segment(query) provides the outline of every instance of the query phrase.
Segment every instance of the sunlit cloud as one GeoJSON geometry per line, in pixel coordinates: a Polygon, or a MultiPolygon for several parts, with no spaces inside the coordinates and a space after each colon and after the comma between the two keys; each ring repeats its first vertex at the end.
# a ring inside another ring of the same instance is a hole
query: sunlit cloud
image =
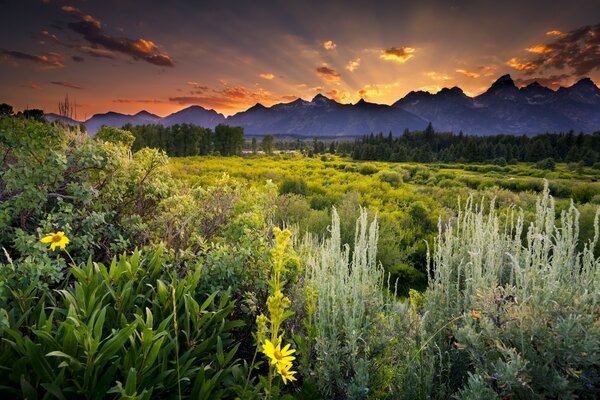
{"type": "Polygon", "coordinates": [[[18,61],[25,61],[33,63],[38,65],[45,69],[57,69],[64,68],[63,60],[63,56],[58,53],[52,52],[39,55],[27,53],[19,51],[15,51],[0,49],[0,56],[4,56],[5,59],[9,59],[15,61],[18,67],[18,61]]]}
{"type": "Polygon", "coordinates": [[[369,99],[388,96],[399,87],[399,82],[392,82],[394,83],[374,84],[366,84],[357,92],[360,98],[367,100],[369,99]]]}
{"type": "Polygon", "coordinates": [[[417,90],[432,93],[436,93],[443,89],[442,88],[442,87],[438,85],[428,85],[417,88],[417,90]]]}
{"type": "Polygon", "coordinates": [[[404,63],[413,57],[413,53],[415,52],[415,49],[410,47],[394,47],[381,51],[380,58],[384,60],[393,61],[404,63]]]}
{"type": "Polygon", "coordinates": [[[531,53],[538,54],[543,54],[548,53],[553,51],[555,50],[551,47],[544,45],[537,45],[524,49],[527,51],[531,53]]]}
{"type": "Polygon", "coordinates": [[[34,90],[41,90],[42,88],[42,86],[35,83],[29,83],[27,84],[21,85],[22,87],[27,88],[34,90]]]}
{"type": "Polygon", "coordinates": [[[558,30],[552,30],[547,32],[546,31],[546,35],[551,36],[562,36],[564,33],[558,30]]]}
{"type": "Polygon", "coordinates": [[[349,61],[346,66],[346,69],[350,71],[351,72],[353,72],[359,68],[361,61],[360,57],[349,61]]]}
{"type": "Polygon", "coordinates": [[[262,88],[254,89],[249,89],[243,86],[230,86],[225,83],[222,88],[214,88],[194,96],[176,96],[168,98],[169,102],[181,105],[199,105],[205,108],[211,108],[230,113],[247,109],[257,103],[260,103],[269,106],[279,102],[284,101],[284,98],[274,95],[270,92],[262,88]]]}
{"type": "Polygon", "coordinates": [[[101,58],[115,59],[114,58],[114,54],[112,51],[100,48],[93,47],[87,46],[82,46],[78,48],[82,52],[94,57],[101,58]]]}
{"type": "Polygon", "coordinates": [[[472,78],[479,78],[480,76],[480,74],[476,72],[467,70],[465,69],[456,69],[455,71],[467,77],[472,78]]]}
{"type": "Polygon", "coordinates": [[[329,83],[335,84],[339,84],[341,79],[341,75],[337,72],[326,65],[321,65],[323,66],[316,68],[316,73],[320,78],[329,83]]]}
{"type": "Polygon", "coordinates": [[[54,85],[61,86],[73,89],[81,90],[84,88],[81,86],[71,82],[61,81],[51,81],[53,82],[49,82],[54,85]]]}
{"type": "Polygon", "coordinates": [[[328,40],[323,43],[323,47],[327,50],[333,50],[337,47],[336,42],[335,44],[332,40],[328,40]]]}
{"type": "Polygon", "coordinates": [[[325,93],[327,96],[332,99],[339,103],[347,103],[351,101],[351,95],[349,92],[345,91],[341,91],[337,89],[333,89],[325,93]]]}
{"type": "Polygon", "coordinates": [[[453,78],[444,74],[441,74],[434,71],[430,71],[423,74],[434,81],[447,81],[453,78]]]}
{"type": "Polygon", "coordinates": [[[521,62],[516,58],[512,57],[506,64],[513,68],[520,71],[529,71],[537,69],[537,65],[533,62],[527,62],[529,61],[521,62]]]}
{"type": "Polygon", "coordinates": [[[209,88],[209,87],[205,85],[203,85],[195,81],[188,81],[187,84],[188,85],[192,87],[192,94],[200,94],[210,89],[209,88]]]}
{"type": "Polygon", "coordinates": [[[271,80],[275,78],[275,75],[271,73],[262,73],[258,75],[260,77],[267,80],[271,80]]]}

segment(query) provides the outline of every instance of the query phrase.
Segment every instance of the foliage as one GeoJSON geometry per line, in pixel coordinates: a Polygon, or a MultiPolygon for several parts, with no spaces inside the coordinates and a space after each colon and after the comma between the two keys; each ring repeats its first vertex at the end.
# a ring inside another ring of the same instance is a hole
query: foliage
{"type": "Polygon", "coordinates": [[[177,392],[180,398],[213,398],[230,396],[233,386],[240,377],[240,367],[234,358],[237,348],[231,341],[231,331],[241,323],[227,320],[234,306],[227,296],[216,299],[216,293],[206,297],[199,297],[195,294],[200,268],[176,280],[165,267],[163,259],[159,251],[145,256],[138,252],[114,260],[109,267],[89,261],[81,267],[73,266],[70,271],[74,283],[56,292],[36,290],[34,282],[28,289],[26,297],[12,291],[7,302],[14,305],[7,313],[7,325],[0,329],[0,366],[5,371],[0,378],[0,390],[10,397],[39,398],[48,393],[57,398],[103,398],[110,393],[126,398],[145,399],[170,396],[177,392]]]}

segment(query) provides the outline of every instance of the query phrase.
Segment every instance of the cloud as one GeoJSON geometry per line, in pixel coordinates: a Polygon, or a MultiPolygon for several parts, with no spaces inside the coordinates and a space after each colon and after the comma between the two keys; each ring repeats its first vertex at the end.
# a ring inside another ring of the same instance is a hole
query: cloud
{"type": "Polygon", "coordinates": [[[562,74],[558,75],[554,75],[546,77],[538,77],[522,79],[515,79],[515,84],[520,87],[525,86],[537,81],[539,83],[544,86],[551,88],[555,90],[562,86],[569,80],[570,76],[567,74],[562,74]]]}
{"type": "Polygon", "coordinates": [[[472,78],[476,78],[480,77],[480,74],[476,72],[471,71],[464,69],[456,69],[455,71],[467,77],[472,78]]]}
{"type": "Polygon", "coordinates": [[[345,68],[350,71],[352,72],[356,70],[360,65],[361,59],[359,58],[357,58],[353,60],[350,60],[347,64],[345,68]]]}
{"type": "Polygon", "coordinates": [[[163,100],[151,99],[133,99],[123,98],[119,98],[117,99],[113,99],[112,101],[113,103],[128,104],[169,104],[169,102],[163,100]]]}
{"type": "MultiPolygon", "coordinates": [[[[93,17],[82,13],[78,8],[71,6],[63,6],[62,10],[74,14],[78,19],[78,21],[69,23],[68,26],[71,30],[79,34],[92,45],[86,49],[93,49],[97,50],[100,47],[111,52],[118,52],[129,56],[136,60],[143,60],[154,65],[166,67],[174,67],[174,62],[172,58],[169,54],[159,51],[159,46],[151,40],[141,38],[137,39],[133,39],[109,36],[103,32],[101,22],[93,17]]],[[[95,55],[103,58],[100,52],[95,55]]]]}
{"type": "Polygon", "coordinates": [[[332,99],[339,103],[348,103],[351,99],[351,95],[350,93],[345,91],[341,91],[337,89],[333,89],[325,93],[327,96],[332,99]]]}
{"type": "Polygon", "coordinates": [[[188,80],[187,85],[191,86],[194,90],[191,91],[192,94],[200,94],[205,92],[210,89],[208,88],[210,87],[201,84],[195,81],[189,81],[188,80]]]}
{"type": "Polygon", "coordinates": [[[339,84],[341,79],[341,75],[337,72],[326,65],[322,65],[322,66],[317,68],[316,70],[316,74],[325,81],[329,83],[338,84],[339,84]]]}
{"type": "Polygon", "coordinates": [[[101,58],[115,59],[114,58],[114,53],[109,50],[94,47],[86,46],[80,46],[78,49],[82,52],[94,57],[101,58]]]}
{"type": "Polygon", "coordinates": [[[293,95],[285,95],[280,97],[281,101],[286,102],[291,102],[296,100],[300,97],[293,95]]]}
{"type": "Polygon", "coordinates": [[[397,90],[400,82],[392,82],[394,83],[374,84],[366,84],[357,92],[360,98],[367,100],[367,99],[386,96],[392,93],[393,90],[397,90]]]}
{"type": "Polygon", "coordinates": [[[76,62],[83,62],[85,59],[83,57],[74,55],[74,56],[71,57],[72,60],[76,62]]]}
{"type": "Polygon", "coordinates": [[[264,78],[262,79],[270,80],[274,79],[275,75],[271,73],[262,73],[258,75],[260,76],[258,77],[264,78]]]}
{"type": "Polygon", "coordinates": [[[21,85],[23,87],[35,90],[40,90],[42,89],[41,85],[39,85],[35,83],[31,83],[27,84],[21,85]]]}
{"type": "Polygon", "coordinates": [[[49,82],[54,85],[61,86],[73,89],[81,90],[84,88],[81,86],[70,82],[60,81],[51,81],[53,82],[49,82]]]}
{"type": "Polygon", "coordinates": [[[51,69],[64,68],[63,59],[62,55],[57,53],[52,52],[40,55],[31,54],[23,52],[0,49],[0,54],[6,57],[17,61],[21,60],[31,62],[37,64],[46,69],[51,69]]]}
{"type": "Polygon", "coordinates": [[[428,72],[426,72],[425,75],[426,76],[433,80],[438,81],[446,81],[452,79],[452,78],[446,75],[442,74],[432,71],[428,72]]]}
{"type": "Polygon", "coordinates": [[[255,90],[251,90],[241,86],[228,86],[225,82],[222,88],[208,90],[204,93],[194,96],[177,96],[168,98],[170,102],[182,105],[200,105],[206,108],[231,111],[235,111],[245,109],[257,103],[261,103],[267,105],[271,105],[283,98],[274,96],[268,91],[261,88],[255,90]]]}
{"type": "Polygon", "coordinates": [[[551,47],[544,45],[537,45],[524,49],[527,51],[531,53],[538,54],[543,54],[548,53],[553,51],[555,50],[551,47]]]}
{"type": "Polygon", "coordinates": [[[328,40],[323,43],[323,47],[327,50],[333,50],[337,47],[336,42],[335,44],[332,40],[328,40]]]}
{"type": "Polygon", "coordinates": [[[539,67],[533,62],[528,61],[522,62],[521,62],[516,58],[512,57],[506,64],[517,70],[522,71],[530,71],[535,70],[539,67]]]}
{"type": "Polygon", "coordinates": [[[413,53],[415,52],[415,49],[410,47],[394,47],[381,51],[380,58],[384,60],[393,61],[398,61],[396,62],[404,63],[413,57],[413,53]]]}
{"type": "Polygon", "coordinates": [[[531,47],[527,49],[535,57],[522,62],[514,58],[508,61],[509,65],[521,71],[525,71],[527,75],[540,74],[550,70],[561,71],[574,77],[586,76],[591,72],[600,68],[600,23],[593,26],[584,26],[565,33],[558,31],[548,31],[547,35],[555,38],[547,43],[531,47]]]}

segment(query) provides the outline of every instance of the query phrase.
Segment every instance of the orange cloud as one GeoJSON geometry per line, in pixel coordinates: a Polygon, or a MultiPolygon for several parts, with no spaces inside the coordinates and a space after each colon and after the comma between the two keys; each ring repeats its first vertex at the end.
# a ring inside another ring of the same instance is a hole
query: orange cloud
{"type": "Polygon", "coordinates": [[[551,36],[562,36],[564,33],[558,30],[552,30],[547,32],[546,31],[546,35],[551,36]]]}
{"type": "Polygon", "coordinates": [[[257,103],[261,103],[267,105],[271,105],[281,100],[281,97],[273,96],[270,92],[260,88],[256,90],[251,90],[241,86],[229,86],[224,84],[225,87],[218,89],[212,89],[206,92],[196,96],[184,96],[170,97],[168,101],[182,105],[200,105],[204,107],[232,112],[244,110],[257,103]]]}
{"type": "Polygon", "coordinates": [[[404,63],[414,56],[412,53],[414,53],[416,49],[409,47],[393,47],[383,51],[380,56],[381,59],[391,61],[396,61],[402,63],[404,63]]]}
{"type": "Polygon", "coordinates": [[[338,89],[332,89],[326,93],[327,96],[332,99],[338,102],[339,103],[347,103],[349,102],[351,98],[351,94],[349,92],[337,90],[338,89]]]}
{"type": "Polygon", "coordinates": [[[339,84],[341,79],[341,75],[337,72],[326,65],[321,66],[316,69],[316,74],[325,81],[329,83],[338,84],[339,84]]]}
{"type": "Polygon", "coordinates": [[[271,80],[274,79],[275,75],[271,73],[263,73],[259,74],[260,77],[267,80],[271,80]]]}
{"type": "Polygon", "coordinates": [[[350,60],[347,64],[345,68],[351,72],[355,71],[360,65],[361,60],[362,59],[358,58],[354,60],[350,60]]]}
{"type": "Polygon", "coordinates": [[[539,54],[543,54],[548,53],[553,51],[555,50],[551,47],[546,45],[537,45],[524,49],[527,51],[531,53],[539,54]]]}
{"type": "Polygon", "coordinates": [[[393,89],[394,90],[398,88],[399,84],[398,82],[383,84],[366,84],[357,92],[360,98],[367,100],[367,99],[377,97],[382,97],[391,94],[393,89]]]}
{"type": "Polygon", "coordinates": [[[66,6],[62,6],[61,9],[66,12],[80,12],[80,10],[76,7],[68,5],[64,5],[66,6]]]}
{"type": "Polygon", "coordinates": [[[458,69],[455,71],[467,77],[472,78],[476,78],[480,77],[480,75],[479,73],[463,69],[458,69]]]}
{"type": "Polygon", "coordinates": [[[121,98],[118,98],[111,101],[115,103],[126,104],[169,104],[171,103],[162,100],[152,99],[135,99],[121,98]]]}
{"type": "Polygon", "coordinates": [[[506,64],[517,70],[522,71],[530,71],[535,70],[538,66],[533,62],[519,62],[516,58],[512,57],[506,64]]]}
{"type": "Polygon", "coordinates": [[[328,40],[323,43],[323,47],[327,50],[333,50],[337,47],[336,42],[335,44],[332,40],[328,40]]]}

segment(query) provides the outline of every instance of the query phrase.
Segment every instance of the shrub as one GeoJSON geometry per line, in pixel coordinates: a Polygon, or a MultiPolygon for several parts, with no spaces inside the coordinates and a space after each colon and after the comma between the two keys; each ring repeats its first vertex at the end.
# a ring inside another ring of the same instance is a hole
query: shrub
{"type": "Polygon", "coordinates": [[[378,226],[375,220],[368,225],[367,212],[363,210],[356,224],[356,233],[353,251],[348,246],[341,243],[339,218],[335,209],[332,214],[331,236],[319,245],[313,242],[309,248],[310,253],[306,261],[305,286],[316,293],[317,298],[312,319],[314,326],[314,350],[315,356],[313,360],[314,378],[323,394],[329,398],[340,398],[357,399],[366,398],[369,391],[370,378],[376,368],[371,362],[374,355],[369,350],[372,342],[370,325],[384,308],[383,285],[383,271],[376,261],[378,230],[378,226]]]}
{"type": "Polygon", "coordinates": [[[402,176],[399,172],[393,171],[383,171],[379,173],[379,178],[382,182],[386,182],[390,184],[391,186],[396,187],[397,187],[402,184],[402,176]]]}
{"type": "Polygon", "coordinates": [[[369,164],[362,164],[359,169],[358,172],[363,175],[372,175],[378,172],[378,168],[373,165],[369,164]]]}
{"type": "Polygon", "coordinates": [[[279,194],[295,194],[305,196],[308,194],[308,187],[304,179],[300,178],[285,178],[281,183],[279,189],[279,194]]]}
{"type": "Polygon", "coordinates": [[[426,294],[423,338],[435,338],[427,351],[432,370],[428,381],[430,394],[435,397],[488,398],[596,398],[600,393],[599,361],[597,355],[600,350],[600,330],[597,325],[600,315],[596,297],[600,289],[600,261],[593,256],[600,230],[596,213],[594,238],[578,252],[577,243],[579,234],[578,211],[573,205],[561,213],[559,222],[555,221],[554,202],[547,187],[537,201],[535,219],[524,232],[523,212],[510,211],[502,219],[492,205],[488,214],[470,198],[454,223],[441,229],[435,242],[430,284],[426,294]]]}
{"type": "Polygon", "coordinates": [[[556,166],[555,162],[553,158],[546,158],[546,159],[539,161],[535,164],[535,168],[548,170],[553,171],[555,170],[556,166]]]}

